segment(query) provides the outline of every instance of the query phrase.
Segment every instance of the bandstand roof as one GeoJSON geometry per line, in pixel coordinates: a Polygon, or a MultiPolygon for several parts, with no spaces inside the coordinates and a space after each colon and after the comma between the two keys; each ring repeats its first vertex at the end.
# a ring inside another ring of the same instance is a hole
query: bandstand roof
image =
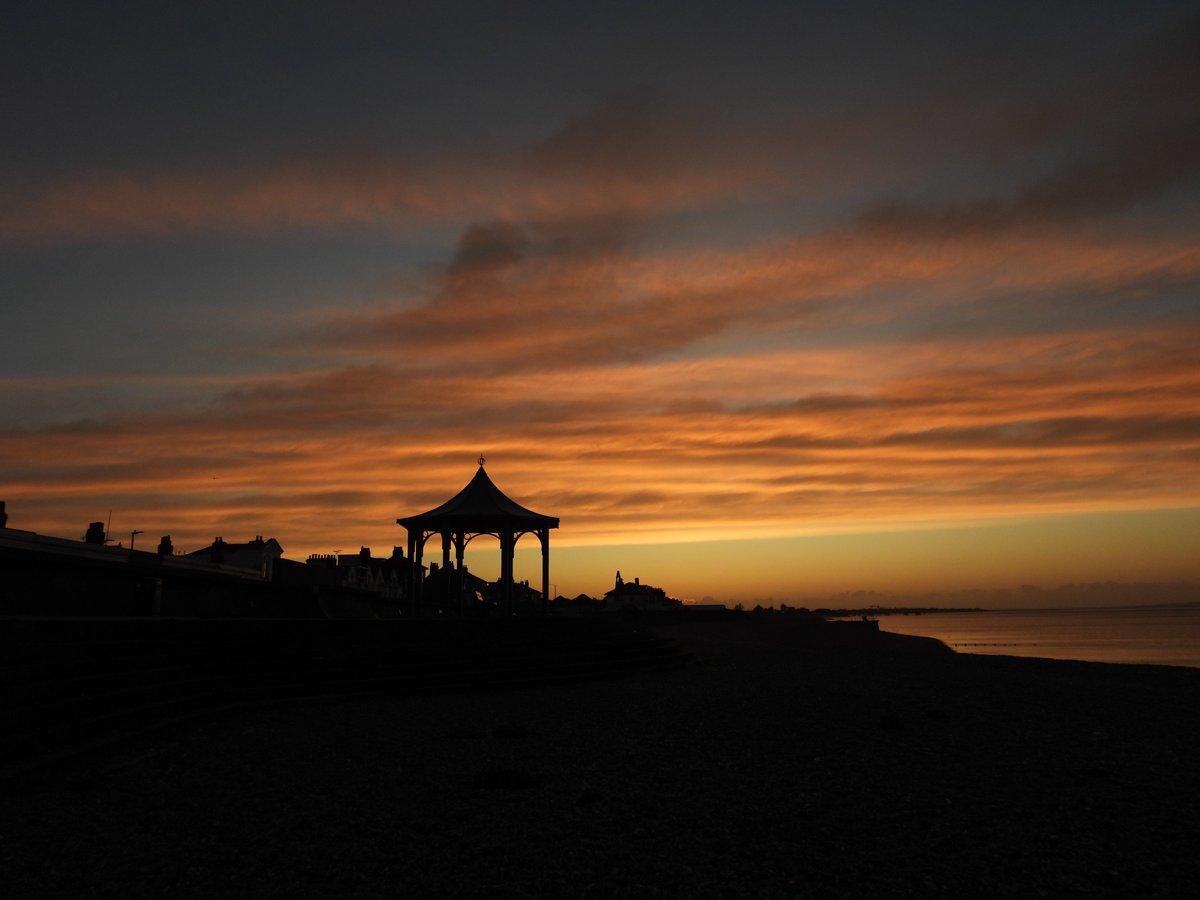
{"type": "Polygon", "coordinates": [[[470,531],[484,530],[497,525],[522,531],[543,528],[558,528],[559,518],[539,514],[520,505],[503,493],[490,479],[481,463],[472,480],[456,495],[437,507],[416,515],[397,519],[397,523],[409,529],[438,530],[449,527],[455,530],[470,531]]]}

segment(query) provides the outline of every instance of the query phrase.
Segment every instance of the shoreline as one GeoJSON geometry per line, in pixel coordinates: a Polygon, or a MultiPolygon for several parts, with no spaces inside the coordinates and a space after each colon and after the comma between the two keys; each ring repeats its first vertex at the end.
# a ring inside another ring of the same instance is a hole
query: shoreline
{"type": "Polygon", "coordinates": [[[1193,607],[1139,607],[1131,608],[1074,608],[1062,610],[999,610],[968,614],[927,615],[910,617],[880,617],[880,628],[898,634],[923,634],[939,638],[958,651],[977,654],[1076,660],[1135,665],[1156,665],[1200,669],[1200,610],[1193,607]]]}

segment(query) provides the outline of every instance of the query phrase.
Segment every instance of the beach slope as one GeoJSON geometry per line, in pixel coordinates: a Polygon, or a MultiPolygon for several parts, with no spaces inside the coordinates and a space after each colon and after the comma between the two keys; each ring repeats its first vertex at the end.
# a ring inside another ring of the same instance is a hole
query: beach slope
{"type": "Polygon", "coordinates": [[[3,799],[0,851],[8,896],[491,896],[495,897],[854,896],[1185,896],[1200,884],[1197,741],[1200,736],[1200,671],[954,654],[933,640],[805,626],[747,616],[739,620],[654,627],[695,654],[691,668],[556,686],[434,695],[306,699],[210,722],[129,753],[116,764],[3,799]]]}

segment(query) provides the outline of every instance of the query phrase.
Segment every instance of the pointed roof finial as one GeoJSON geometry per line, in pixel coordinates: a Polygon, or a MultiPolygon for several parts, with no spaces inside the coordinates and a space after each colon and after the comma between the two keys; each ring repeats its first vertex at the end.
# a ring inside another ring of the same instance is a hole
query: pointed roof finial
{"type": "Polygon", "coordinates": [[[479,459],[478,460],[479,465],[482,469],[485,463],[485,458],[481,452],[479,459]]]}

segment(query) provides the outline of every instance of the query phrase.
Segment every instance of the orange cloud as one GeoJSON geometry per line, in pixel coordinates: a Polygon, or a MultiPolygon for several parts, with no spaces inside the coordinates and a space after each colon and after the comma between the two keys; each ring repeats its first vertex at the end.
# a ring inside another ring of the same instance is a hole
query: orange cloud
{"type": "MultiPolygon", "coordinates": [[[[464,153],[427,160],[370,158],[277,162],[229,170],[205,169],[118,173],[71,178],[10,196],[0,216],[0,240],[101,239],[199,232],[265,233],[286,230],[365,226],[404,231],[436,224],[500,217],[534,221],[591,221],[650,218],[762,194],[781,179],[777,166],[745,166],[746,159],[715,143],[698,124],[675,119],[651,108],[609,106],[567,123],[556,136],[513,151],[464,153]]],[[[733,143],[765,159],[775,151],[746,136],[725,136],[733,143]]]]}
{"type": "Polygon", "coordinates": [[[542,378],[515,373],[474,380],[426,375],[413,395],[396,369],[366,368],[225,396],[203,416],[141,416],[0,437],[0,465],[15,478],[7,489],[11,509],[53,533],[116,508],[143,527],[175,533],[178,546],[194,545],[235,529],[278,534],[292,552],[328,549],[330,539],[388,546],[397,514],[430,507],[461,486],[477,453],[484,450],[507,491],[532,506],[564,517],[564,543],[792,534],[810,530],[1049,511],[1200,504],[1195,458],[1200,449],[1200,379],[1189,355],[1200,332],[1187,328],[1078,332],[1047,336],[863,345],[806,353],[787,351],[703,360],[580,365],[567,377],[542,378]],[[844,371],[858,374],[842,392],[823,390],[844,371]]]}
{"type": "Polygon", "coordinates": [[[1168,283],[1193,279],[1200,273],[1200,246],[1191,241],[1159,241],[1053,233],[936,240],[851,232],[771,242],[737,249],[707,248],[643,255],[619,242],[564,246],[543,229],[498,222],[467,229],[457,259],[429,284],[427,297],[405,297],[398,312],[337,313],[305,339],[313,353],[375,354],[381,359],[404,359],[427,370],[494,372],[573,368],[582,363],[637,361],[716,345],[752,331],[863,326],[973,299],[1052,291],[1101,292],[1149,281],[1168,283]],[[893,294],[904,289],[911,297],[897,302],[893,294]]]}

